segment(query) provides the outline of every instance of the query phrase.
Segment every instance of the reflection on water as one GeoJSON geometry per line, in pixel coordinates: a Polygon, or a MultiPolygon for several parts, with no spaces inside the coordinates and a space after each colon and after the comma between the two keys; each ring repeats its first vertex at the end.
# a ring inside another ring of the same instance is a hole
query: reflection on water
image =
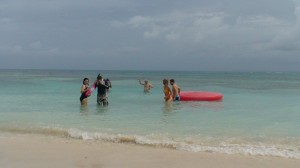
{"type": "Polygon", "coordinates": [[[165,113],[171,113],[172,112],[172,108],[173,104],[172,102],[164,102],[164,105],[162,111],[165,113]]]}
{"type": "Polygon", "coordinates": [[[97,105],[96,112],[98,114],[103,114],[108,111],[109,107],[107,106],[103,106],[97,105]]]}
{"type": "Polygon", "coordinates": [[[187,102],[182,102],[182,106],[183,105],[187,106],[191,108],[202,109],[209,109],[215,111],[221,111],[223,109],[223,105],[222,102],[217,102],[201,101],[185,101],[187,102]]]}
{"type": "Polygon", "coordinates": [[[164,102],[164,107],[163,105],[162,111],[167,114],[173,113],[173,112],[181,110],[183,108],[201,109],[208,109],[214,111],[220,111],[223,109],[223,105],[222,102],[216,102],[198,101],[177,101],[175,102],[164,102]]]}
{"type": "Polygon", "coordinates": [[[88,115],[89,111],[89,109],[87,105],[81,105],[80,108],[80,113],[83,115],[88,115]]]}
{"type": "Polygon", "coordinates": [[[164,114],[168,115],[172,113],[181,109],[183,107],[181,106],[179,101],[175,101],[177,102],[164,102],[164,105],[162,109],[163,113],[166,113],[164,114]]]}
{"type": "Polygon", "coordinates": [[[109,109],[109,107],[108,106],[104,106],[96,105],[95,108],[89,108],[89,106],[85,106],[81,105],[79,109],[81,115],[90,115],[91,113],[98,114],[102,114],[106,113],[109,109]]]}

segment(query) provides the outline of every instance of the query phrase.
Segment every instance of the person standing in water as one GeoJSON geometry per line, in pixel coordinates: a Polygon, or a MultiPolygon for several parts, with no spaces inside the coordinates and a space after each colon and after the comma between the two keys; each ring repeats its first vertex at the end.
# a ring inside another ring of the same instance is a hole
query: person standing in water
{"type": "Polygon", "coordinates": [[[153,85],[146,80],[142,83],[141,79],[140,81],[139,79],[139,83],[144,86],[144,91],[145,93],[149,92],[152,87],[153,89],[153,85]]]}
{"type": "Polygon", "coordinates": [[[167,79],[163,79],[163,83],[164,87],[163,90],[165,97],[164,96],[165,102],[169,102],[173,100],[172,96],[172,92],[168,85],[168,80],[167,79]]]}
{"type": "Polygon", "coordinates": [[[88,78],[84,78],[83,80],[83,84],[82,84],[80,93],[81,93],[80,99],[81,105],[87,105],[87,99],[88,95],[87,97],[86,93],[89,89],[89,80],[88,78]]]}
{"type": "Polygon", "coordinates": [[[175,85],[175,80],[174,79],[170,79],[170,83],[172,86],[172,95],[173,101],[180,101],[180,94],[179,96],[180,92],[180,88],[176,83],[175,85]]]}
{"type": "Polygon", "coordinates": [[[97,101],[98,105],[105,106],[107,106],[108,105],[107,90],[108,89],[110,88],[106,85],[105,84],[103,80],[103,77],[99,74],[95,83],[95,85],[97,88],[98,93],[97,94],[97,101]]]}

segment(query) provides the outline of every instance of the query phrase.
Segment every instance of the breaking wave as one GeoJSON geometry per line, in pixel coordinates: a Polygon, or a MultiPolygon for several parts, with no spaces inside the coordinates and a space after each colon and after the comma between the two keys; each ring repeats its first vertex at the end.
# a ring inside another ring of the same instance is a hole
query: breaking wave
{"type": "Polygon", "coordinates": [[[250,155],[269,156],[288,158],[293,158],[300,159],[300,143],[298,139],[285,140],[284,142],[288,142],[292,141],[292,143],[268,143],[240,141],[234,141],[227,139],[222,139],[218,140],[211,138],[202,138],[198,139],[188,138],[175,138],[168,135],[157,135],[153,134],[149,135],[135,135],[107,133],[95,132],[90,132],[82,131],[78,129],[66,129],[45,127],[43,128],[30,128],[4,127],[0,127],[0,132],[5,132],[21,134],[38,134],[62,137],[67,138],[77,139],[84,140],[90,140],[107,142],[116,143],[127,143],[146,146],[160,148],[168,148],[178,150],[183,150],[193,152],[208,152],[213,153],[236,154],[250,155]]]}

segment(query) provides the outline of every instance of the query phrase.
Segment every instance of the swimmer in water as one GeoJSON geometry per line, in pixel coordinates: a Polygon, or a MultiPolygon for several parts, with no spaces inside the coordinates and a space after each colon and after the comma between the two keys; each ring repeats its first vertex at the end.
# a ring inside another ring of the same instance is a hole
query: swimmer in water
{"type": "Polygon", "coordinates": [[[173,95],[172,93],[173,101],[180,101],[180,94],[179,96],[180,92],[180,88],[176,83],[175,85],[175,80],[174,79],[170,79],[170,83],[172,86],[172,91],[173,95]]]}
{"type": "Polygon", "coordinates": [[[83,84],[82,84],[80,93],[81,93],[80,99],[81,105],[87,105],[87,97],[89,96],[86,96],[86,93],[89,89],[89,80],[88,78],[84,78],[83,80],[83,84]]]}
{"type": "Polygon", "coordinates": [[[164,87],[163,90],[165,97],[164,98],[166,102],[168,102],[173,101],[172,94],[172,92],[168,85],[168,80],[166,79],[164,79],[163,82],[164,87]]]}
{"type": "Polygon", "coordinates": [[[146,80],[143,82],[140,80],[139,79],[139,83],[144,86],[144,91],[145,93],[149,92],[152,87],[153,89],[153,85],[146,80]]]}

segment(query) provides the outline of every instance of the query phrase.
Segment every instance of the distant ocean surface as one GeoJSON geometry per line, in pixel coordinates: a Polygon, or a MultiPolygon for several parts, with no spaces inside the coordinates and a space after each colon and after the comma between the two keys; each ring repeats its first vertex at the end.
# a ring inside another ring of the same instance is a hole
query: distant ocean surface
{"type": "Polygon", "coordinates": [[[214,152],[219,153],[273,156],[300,159],[300,73],[224,72],[203,72],[149,71],[93,71],[71,70],[0,70],[0,136],[4,136],[8,133],[15,134],[41,134],[86,140],[105,141],[117,143],[128,143],[158,147],[164,147],[195,152],[214,152]],[[174,102],[167,105],[164,100],[162,80],[165,78],[173,78],[183,91],[203,91],[220,92],[225,96],[221,102],[174,102]],[[108,93],[109,101],[109,107],[99,107],[96,102],[96,91],[89,97],[87,107],[81,107],[79,102],[80,90],[83,78],[88,77],[91,84],[99,73],[112,81],[112,90],[108,93]],[[138,84],[138,79],[148,79],[154,86],[150,93],[144,94],[142,86],[138,84]]]}

